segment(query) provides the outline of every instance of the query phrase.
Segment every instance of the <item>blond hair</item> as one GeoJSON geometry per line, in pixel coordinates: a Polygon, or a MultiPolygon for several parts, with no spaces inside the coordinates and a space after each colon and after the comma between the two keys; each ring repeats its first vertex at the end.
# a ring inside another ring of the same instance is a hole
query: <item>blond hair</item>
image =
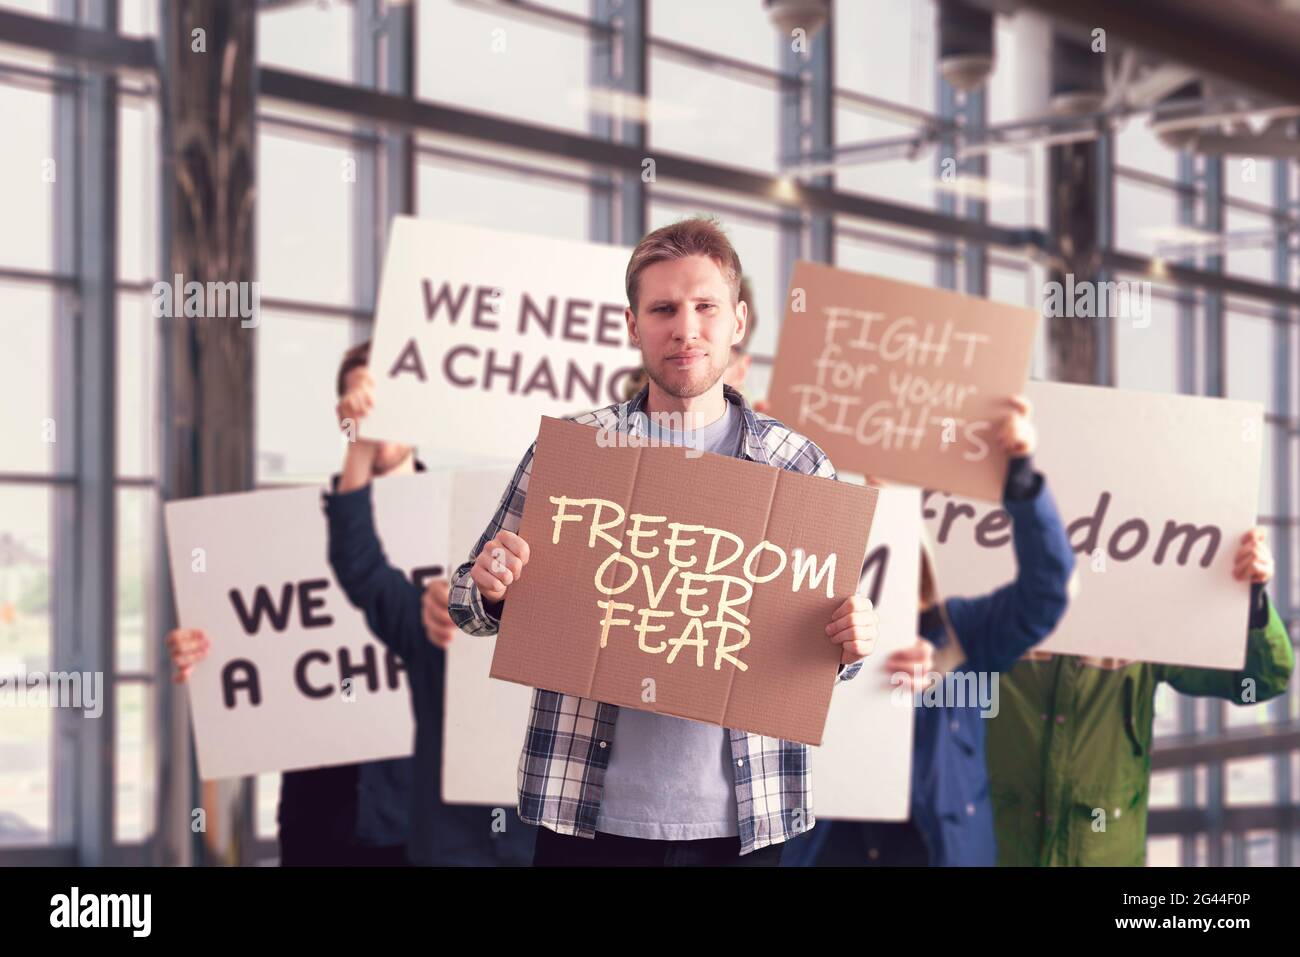
{"type": "Polygon", "coordinates": [[[637,301],[641,273],[648,267],[657,263],[701,255],[708,257],[717,265],[730,289],[733,307],[738,303],[742,270],[738,255],[717,220],[710,217],[692,217],[659,228],[647,234],[636,246],[629,261],[625,277],[626,290],[629,306],[635,314],[639,310],[637,301]]]}

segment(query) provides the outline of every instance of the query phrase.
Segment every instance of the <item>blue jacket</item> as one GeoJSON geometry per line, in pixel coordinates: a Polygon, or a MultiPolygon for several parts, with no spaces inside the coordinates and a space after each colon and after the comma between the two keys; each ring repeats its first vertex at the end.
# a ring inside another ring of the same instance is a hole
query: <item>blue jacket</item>
{"type": "MultiPolygon", "coordinates": [[[[966,657],[957,675],[970,675],[972,689],[982,672],[989,682],[1052,632],[1066,610],[1068,583],[1074,568],[1074,556],[1055,502],[1043,479],[1022,458],[1009,476],[1004,505],[1012,520],[1012,539],[1018,568],[1016,580],[983,597],[946,599],[944,609],[966,657]]],[[[911,822],[923,837],[931,866],[990,866],[996,864],[996,848],[984,749],[985,729],[977,699],[963,707],[916,707],[911,796],[911,822]]],[[[834,833],[836,842],[856,839],[849,832],[857,823],[821,821],[786,848],[782,864],[800,866],[814,865],[834,833]]],[[[923,628],[921,637],[940,647],[946,640],[941,624],[923,628]]]]}
{"type": "MultiPolygon", "coordinates": [[[[535,831],[506,809],[505,831],[494,830],[493,808],[443,804],[441,797],[444,677],[444,653],[427,639],[421,617],[421,589],[387,561],[373,523],[371,485],[351,492],[323,496],[329,527],[329,559],[337,580],[351,604],[363,612],[372,633],[402,659],[406,667],[416,726],[413,781],[410,791],[410,831],[407,843],[409,861],[418,865],[531,865],[535,831]]],[[[363,772],[358,831],[380,825],[371,820],[383,803],[377,791],[366,798],[367,775],[363,772]]],[[[384,787],[371,776],[371,786],[384,787]]]]}

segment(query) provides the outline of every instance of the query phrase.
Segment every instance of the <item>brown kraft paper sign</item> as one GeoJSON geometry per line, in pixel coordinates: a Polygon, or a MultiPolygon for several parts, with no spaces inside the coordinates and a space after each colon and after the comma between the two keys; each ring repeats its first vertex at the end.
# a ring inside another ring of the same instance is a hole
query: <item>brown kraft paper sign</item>
{"type": "Polygon", "coordinates": [[[996,502],[1001,500],[1008,459],[995,442],[995,431],[1008,410],[1007,397],[1024,392],[1039,315],[1034,310],[802,261],[796,264],[769,393],[771,414],[820,445],[840,469],[996,502]]]}
{"type": "Polygon", "coordinates": [[[643,709],[808,744],[820,744],[841,651],[824,632],[833,612],[857,587],[876,500],[876,490],[712,454],[691,453],[681,447],[627,447],[634,438],[552,418],[543,417],[519,533],[530,547],[529,563],[506,599],[491,669],[493,677],[627,707],[643,709]]]}

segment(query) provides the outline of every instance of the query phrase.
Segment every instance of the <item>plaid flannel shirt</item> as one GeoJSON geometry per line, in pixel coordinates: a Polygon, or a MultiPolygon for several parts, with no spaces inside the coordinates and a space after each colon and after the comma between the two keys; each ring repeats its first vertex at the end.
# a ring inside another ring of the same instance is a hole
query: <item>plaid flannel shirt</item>
{"type": "MultiPolygon", "coordinates": [[[[561,834],[594,837],[619,707],[576,696],[535,688],[527,732],[518,767],[518,814],[525,822],[545,826],[561,834]]],[[[741,854],[791,839],[814,825],[808,747],[803,744],[730,729],[741,854]]],[[[475,558],[500,530],[517,531],[523,511],[536,443],[525,454],[491,521],[467,561],[453,575],[449,612],[459,627],[471,635],[494,635],[500,623],[486,608],[470,575],[475,558]]],[[[822,449],[774,419],[753,411],[738,392],[724,385],[725,398],[743,412],[742,458],[809,475],[836,480],[836,471],[822,449]]],[[[640,414],[648,392],[644,389],[631,400],[574,417],[573,421],[597,428],[606,427],[645,437],[646,418],[640,414]]],[[[852,679],[861,668],[861,661],[839,670],[835,682],[852,679]]]]}

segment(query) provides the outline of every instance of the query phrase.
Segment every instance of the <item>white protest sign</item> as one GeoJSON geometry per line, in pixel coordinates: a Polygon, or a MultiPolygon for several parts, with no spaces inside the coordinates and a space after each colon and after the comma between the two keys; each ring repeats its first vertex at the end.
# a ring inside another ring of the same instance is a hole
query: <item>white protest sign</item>
{"type": "MultiPolygon", "coordinates": [[[[477,804],[512,807],[517,803],[517,767],[527,727],[533,690],[523,685],[489,678],[495,636],[473,636],[457,632],[446,654],[442,799],[447,804],[477,804]]],[[[451,526],[451,573],[469,557],[513,476],[514,468],[459,470],[454,478],[451,526]]]]}
{"type": "Polygon", "coordinates": [[[906,820],[909,816],[913,737],[912,696],[898,694],[883,666],[890,653],[915,643],[917,636],[921,520],[919,490],[894,485],[881,490],[873,520],[861,589],[875,603],[880,619],[878,640],[857,677],[834,688],[822,746],[811,748],[814,814],[821,818],[851,820],[906,820]]]}
{"type": "MultiPolygon", "coordinates": [[[[1061,624],[1038,649],[1051,652],[1236,670],[1244,665],[1249,586],[1231,576],[1240,537],[1256,523],[1263,436],[1262,406],[1256,403],[1033,381],[1027,388],[1040,441],[1034,464],[1048,479],[1076,554],[1078,589],[1061,624]]],[[[948,596],[982,595],[1011,580],[1016,573],[1008,517],[1000,508],[942,493],[927,492],[923,510],[936,551],[938,586],[948,596]]]]}
{"type": "Polygon", "coordinates": [[[548,238],[397,216],[393,222],[380,288],[370,365],[375,381],[375,408],[361,425],[364,436],[415,443],[425,452],[484,456],[484,435],[491,435],[491,447],[512,459],[522,454],[537,435],[539,415],[563,416],[621,401],[628,376],[640,367],[640,352],[629,344],[624,317],[626,298],[623,281],[631,250],[614,246],[548,238]]]}
{"type": "MultiPolygon", "coordinates": [[[[407,756],[412,752],[413,724],[406,672],[401,661],[370,635],[363,615],[352,607],[336,582],[328,562],[327,531],[320,489],[297,487],[167,502],[165,513],[172,580],[181,627],[204,629],[212,643],[211,653],[191,673],[189,684],[200,775],[204,780],[407,756]]],[[[446,574],[449,474],[428,473],[379,479],[373,489],[377,530],[390,563],[420,583],[446,574]]]]}

